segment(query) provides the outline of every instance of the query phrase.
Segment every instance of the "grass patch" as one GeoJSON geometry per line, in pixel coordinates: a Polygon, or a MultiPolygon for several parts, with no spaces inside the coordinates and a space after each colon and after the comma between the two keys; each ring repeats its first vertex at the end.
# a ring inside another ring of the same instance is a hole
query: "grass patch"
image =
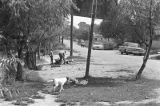
{"type": "Polygon", "coordinates": [[[60,94],[59,93],[57,101],[60,102],[68,103],[75,102],[80,102],[80,103],[84,102],[85,104],[88,103],[103,102],[107,102],[112,103],[120,101],[127,101],[125,100],[132,101],[138,101],[142,100],[156,97],[156,95],[154,94],[150,94],[152,90],[160,87],[160,82],[155,80],[151,80],[145,79],[135,81],[122,79],[101,78],[90,78],[89,80],[89,84],[85,86],[78,86],[66,89],[60,94]]]}
{"type": "Polygon", "coordinates": [[[5,99],[9,101],[14,100],[18,100],[15,102],[19,104],[20,101],[27,101],[27,103],[33,103],[33,101],[27,98],[33,97],[31,96],[36,95],[37,95],[37,92],[45,87],[44,86],[42,83],[36,82],[16,82],[15,86],[7,86],[7,88],[11,91],[12,97],[11,99],[10,97],[6,95],[5,98],[5,99]]]}

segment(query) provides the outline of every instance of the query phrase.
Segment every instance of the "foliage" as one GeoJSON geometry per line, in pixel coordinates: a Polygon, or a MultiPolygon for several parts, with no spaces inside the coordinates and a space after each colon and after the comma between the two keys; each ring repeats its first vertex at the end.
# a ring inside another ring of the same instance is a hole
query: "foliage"
{"type": "Polygon", "coordinates": [[[153,1],[153,5],[150,10],[150,1],[146,1],[142,0],[138,1],[139,0],[127,0],[131,2],[126,5],[129,5],[125,8],[129,8],[130,7],[129,11],[126,13],[132,18],[130,18],[132,22],[131,27],[132,28],[131,31],[132,33],[130,34],[134,34],[134,37],[138,37],[139,41],[139,43],[143,43],[147,45],[145,42],[147,41],[145,40],[149,40],[150,23],[149,20],[150,22],[150,11],[152,12],[151,14],[152,24],[151,28],[153,32],[154,25],[155,27],[159,22],[158,18],[159,19],[160,18],[159,15],[160,11],[157,9],[160,7],[159,2],[158,0],[151,0],[153,1]],[[136,33],[133,33],[134,32],[136,33]]]}
{"type": "Polygon", "coordinates": [[[75,32],[75,36],[77,39],[88,40],[89,36],[89,31],[87,30],[77,29],[75,32]]]}
{"type": "Polygon", "coordinates": [[[33,0],[25,0],[27,1],[21,0],[1,0],[2,5],[0,9],[0,15],[3,17],[0,17],[0,29],[3,33],[4,37],[7,39],[4,44],[8,47],[9,50],[12,45],[15,49],[20,50],[22,51],[26,46],[27,41],[29,44],[28,46],[34,45],[34,48],[32,47],[35,52],[39,42],[43,42],[50,41],[56,38],[57,32],[58,34],[60,30],[63,25],[65,18],[70,12],[70,7],[75,5],[74,4],[71,0],[65,0],[67,1],[61,0],[39,0],[41,1],[33,0]]]}
{"type": "Polygon", "coordinates": [[[110,5],[110,7],[111,9],[107,11],[106,12],[106,16],[105,16],[103,21],[100,26],[100,31],[102,35],[106,38],[112,38],[121,39],[122,41],[125,40],[125,39],[127,36],[126,30],[128,30],[128,27],[126,23],[127,23],[130,21],[127,19],[128,17],[124,15],[122,15],[122,7],[121,9],[120,5],[112,5],[114,4],[110,5]]]}
{"type": "Polygon", "coordinates": [[[160,1],[158,0],[121,0],[119,4],[113,9],[109,10],[111,11],[109,15],[105,17],[104,21],[101,24],[100,29],[103,36],[106,37],[111,38],[109,37],[116,38],[121,38],[122,42],[127,41],[137,42],[142,45],[142,44],[145,45],[146,49],[146,51],[145,56],[144,56],[142,65],[138,72],[136,76],[136,79],[139,79],[146,65],[152,45],[152,41],[154,36],[154,27],[159,24],[160,12],[160,1]],[[113,16],[112,14],[113,12],[113,16]],[[107,28],[107,32],[106,30],[107,28]]]}
{"type": "MultiPolygon", "coordinates": [[[[88,40],[89,37],[90,25],[85,23],[86,22],[81,22],[78,24],[79,28],[77,29],[75,29],[73,34],[75,37],[75,38],[84,40],[88,40]]],[[[94,33],[99,33],[99,25],[96,25],[95,23],[94,28],[94,33]]]]}
{"type": "Polygon", "coordinates": [[[128,4],[131,9],[127,13],[131,14],[131,19],[133,23],[133,28],[136,33],[136,34],[139,38],[144,45],[145,43],[146,49],[146,51],[143,60],[143,62],[136,76],[136,79],[138,79],[140,78],[143,71],[146,65],[152,45],[152,41],[154,36],[154,26],[155,26],[160,23],[158,19],[160,18],[159,15],[159,11],[158,9],[160,6],[159,4],[160,2],[159,0],[151,0],[147,1],[143,0],[128,0],[129,2],[128,4]]]}
{"type": "MultiPolygon", "coordinates": [[[[146,42],[144,41],[148,39],[149,23],[148,25],[149,9],[149,1],[141,0],[121,0],[120,2],[115,8],[110,10],[111,15],[106,15],[106,16],[101,24],[100,29],[101,32],[104,37],[109,38],[114,38],[119,39],[123,41],[127,40],[128,41],[137,42],[141,44],[146,42]]],[[[159,23],[159,15],[160,9],[159,2],[160,1],[156,0],[155,1],[152,11],[153,9],[153,24],[154,26],[159,23]]]]}
{"type": "MultiPolygon", "coordinates": [[[[70,32],[71,34],[70,29],[70,25],[67,24],[63,26],[60,33],[58,34],[64,37],[70,37],[70,32]]],[[[73,37],[75,37],[76,32],[77,28],[73,26],[73,37]]]]}

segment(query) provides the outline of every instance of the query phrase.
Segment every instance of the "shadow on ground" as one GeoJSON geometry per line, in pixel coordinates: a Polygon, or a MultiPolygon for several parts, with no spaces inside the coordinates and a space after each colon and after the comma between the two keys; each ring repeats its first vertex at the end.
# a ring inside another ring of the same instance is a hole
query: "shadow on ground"
{"type": "Polygon", "coordinates": [[[156,56],[150,58],[153,60],[160,60],[160,55],[156,56]]]}
{"type": "Polygon", "coordinates": [[[81,56],[73,56],[71,57],[66,58],[68,59],[72,59],[76,62],[85,62],[86,60],[87,59],[81,56]]]}
{"type": "MultiPolygon", "coordinates": [[[[139,80],[133,80],[130,76],[130,78],[125,77],[121,77],[114,79],[110,78],[98,77],[91,77],[88,79],[89,83],[85,86],[77,86],[65,89],[63,92],[58,95],[57,102],[62,102],[66,103],[75,102],[108,102],[112,104],[119,101],[130,101],[137,102],[142,100],[146,100],[152,98],[156,98],[157,96],[155,92],[152,91],[155,89],[160,88],[160,81],[155,80],[151,80],[143,78],[139,80]]],[[[77,78],[80,80],[83,78],[77,78]]]]}
{"type": "Polygon", "coordinates": [[[134,73],[134,70],[124,69],[121,69],[117,70],[113,71],[115,70],[107,71],[105,72],[118,72],[116,73],[123,72],[130,73],[134,73]]]}

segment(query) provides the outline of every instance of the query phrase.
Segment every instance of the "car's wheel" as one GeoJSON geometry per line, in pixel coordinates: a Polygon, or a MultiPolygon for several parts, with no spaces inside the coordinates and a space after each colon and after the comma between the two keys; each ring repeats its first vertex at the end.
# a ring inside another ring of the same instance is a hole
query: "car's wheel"
{"type": "Polygon", "coordinates": [[[123,52],[120,53],[123,54],[123,52]]]}
{"type": "Polygon", "coordinates": [[[126,52],[126,56],[127,55],[130,53],[126,52]]]}
{"type": "Polygon", "coordinates": [[[145,55],[141,53],[142,54],[138,54],[141,56],[145,55]]]}
{"type": "Polygon", "coordinates": [[[124,53],[127,55],[127,53],[125,49],[123,52],[124,53]]]}

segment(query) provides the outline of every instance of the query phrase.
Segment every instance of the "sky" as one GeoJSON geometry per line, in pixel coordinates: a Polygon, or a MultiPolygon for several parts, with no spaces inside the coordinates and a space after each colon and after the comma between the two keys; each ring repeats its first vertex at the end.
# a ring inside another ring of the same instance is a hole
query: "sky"
{"type": "MultiPolygon", "coordinates": [[[[76,26],[74,27],[79,28],[78,25],[80,22],[87,22],[85,23],[90,25],[91,23],[91,18],[82,17],[78,16],[74,16],[73,19],[73,26],[76,26]]],[[[100,19],[95,19],[95,24],[99,24],[98,25],[103,21],[100,19]]],[[[70,16],[68,20],[70,23],[71,18],[70,20],[70,16]]]]}

